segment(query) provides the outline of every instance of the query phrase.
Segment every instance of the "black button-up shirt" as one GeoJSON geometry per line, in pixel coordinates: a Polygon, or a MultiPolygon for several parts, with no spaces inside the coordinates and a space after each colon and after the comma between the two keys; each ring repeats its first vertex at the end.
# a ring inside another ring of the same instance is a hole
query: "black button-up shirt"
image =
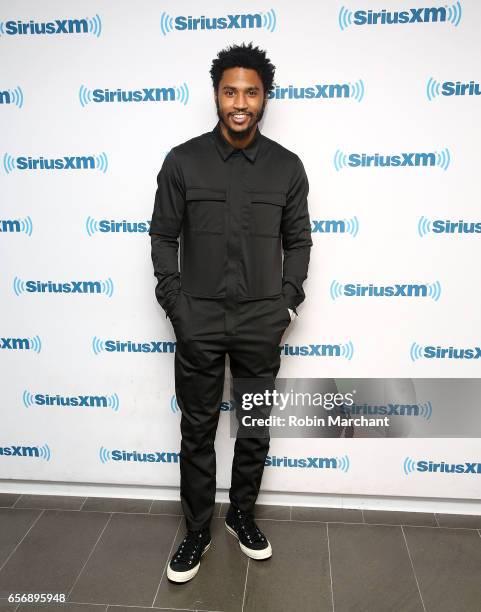
{"type": "Polygon", "coordinates": [[[167,313],[180,290],[193,296],[208,298],[225,298],[233,301],[247,301],[283,295],[287,306],[294,310],[305,298],[302,285],[307,276],[312,241],[307,199],[309,187],[303,164],[297,155],[261,134],[258,127],[254,138],[246,148],[236,149],[224,139],[218,122],[214,129],[173,148],[167,155],[157,178],[157,188],[150,229],[152,261],[158,283],[155,290],[157,300],[167,313]],[[178,262],[179,236],[180,240],[180,273],[178,262]]]}

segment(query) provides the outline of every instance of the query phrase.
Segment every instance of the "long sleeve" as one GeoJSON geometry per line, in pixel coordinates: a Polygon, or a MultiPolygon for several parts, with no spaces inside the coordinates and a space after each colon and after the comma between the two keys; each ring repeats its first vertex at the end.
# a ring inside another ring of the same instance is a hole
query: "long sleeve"
{"type": "Polygon", "coordinates": [[[157,177],[157,188],[155,196],[154,207],[149,234],[151,238],[151,253],[155,277],[158,281],[155,291],[156,298],[168,315],[179,291],[181,283],[178,262],[178,239],[181,229],[185,205],[185,189],[183,179],[174,152],[170,151],[165,158],[163,165],[157,177]]]}
{"type": "Polygon", "coordinates": [[[310,217],[309,216],[307,198],[309,190],[309,185],[303,164],[299,158],[297,165],[287,196],[287,200],[281,224],[282,242],[284,254],[282,288],[283,295],[289,308],[292,308],[297,315],[296,307],[304,301],[305,295],[302,286],[304,281],[307,277],[310,257],[310,250],[312,246],[310,217]]]}

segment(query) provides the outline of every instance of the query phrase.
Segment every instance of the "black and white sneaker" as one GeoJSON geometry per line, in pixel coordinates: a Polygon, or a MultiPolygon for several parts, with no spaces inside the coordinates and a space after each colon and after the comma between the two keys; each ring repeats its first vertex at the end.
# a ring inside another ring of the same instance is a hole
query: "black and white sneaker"
{"type": "Polygon", "coordinates": [[[201,556],[210,548],[211,542],[211,537],[208,529],[193,531],[188,531],[171,560],[167,568],[167,578],[172,581],[179,583],[187,582],[195,576],[199,570],[201,556]]]}
{"type": "Polygon", "coordinates": [[[272,548],[268,540],[263,533],[258,527],[252,515],[244,513],[230,505],[225,521],[225,525],[228,532],[237,537],[241,550],[249,557],[256,560],[261,560],[266,559],[272,556],[272,548]]]}

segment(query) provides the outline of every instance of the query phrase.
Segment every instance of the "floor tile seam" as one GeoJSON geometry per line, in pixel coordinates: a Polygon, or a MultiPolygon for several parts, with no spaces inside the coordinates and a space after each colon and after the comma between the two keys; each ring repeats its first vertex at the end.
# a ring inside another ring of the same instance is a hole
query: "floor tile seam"
{"type": "Polygon", "coordinates": [[[244,612],[245,601],[246,593],[247,582],[248,578],[248,574],[250,562],[250,558],[248,557],[247,561],[246,572],[244,587],[242,603],[241,610],[241,612],[244,612]]]}
{"type": "Polygon", "coordinates": [[[401,527],[402,533],[404,540],[407,553],[409,558],[413,573],[416,583],[418,591],[424,611],[426,612],[426,608],[424,602],[418,578],[415,569],[411,554],[403,527],[401,527]]]}
{"type": "Polygon", "coordinates": [[[19,501],[23,495],[22,494],[18,494],[18,496],[13,505],[9,507],[11,507],[14,508],[19,501]]]}
{"type": "Polygon", "coordinates": [[[333,586],[332,572],[331,557],[330,549],[329,528],[329,524],[326,524],[327,543],[328,547],[328,556],[329,566],[330,580],[331,598],[332,610],[335,611],[334,597],[333,586]]]}
{"type": "MultiPolygon", "coordinates": [[[[478,530],[478,527],[453,527],[440,525],[436,517],[437,525],[414,525],[407,523],[370,523],[354,521],[337,521],[327,520],[327,521],[312,519],[279,519],[263,517],[255,519],[263,521],[267,520],[281,522],[287,522],[291,521],[295,523],[321,523],[344,524],[348,525],[353,524],[379,525],[396,526],[419,527],[450,529],[459,529],[478,530]]],[[[169,516],[182,517],[182,514],[164,513],[136,512],[115,511],[95,510],[86,510],[63,508],[31,508],[23,507],[14,509],[19,510],[42,510],[43,513],[46,510],[51,510],[71,512],[114,514],[142,515],[149,516],[169,516]]],[[[225,514],[221,516],[219,510],[219,515],[214,518],[225,518],[225,514]]],[[[7,509],[12,509],[12,507],[4,507],[7,509]]]]}
{"type": "Polygon", "coordinates": [[[334,521],[330,520],[326,521],[318,520],[306,520],[292,519],[292,522],[287,519],[261,518],[256,518],[256,521],[261,521],[284,522],[282,523],[291,522],[301,524],[305,523],[328,524],[360,525],[406,527],[411,527],[422,528],[422,527],[436,529],[465,530],[474,531],[480,529],[476,527],[452,527],[432,525],[415,525],[411,524],[375,523],[349,522],[343,521],[334,521]]]}
{"type": "Polygon", "coordinates": [[[23,541],[31,530],[39,520],[44,513],[43,509],[33,522],[13,549],[0,567],[0,574],[12,556],[23,541]]]}
{"type": "MultiPolygon", "coordinates": [[[[108,514],[112,513],[135,514],[148,514],[159,515],[182,516],[182,513],[158,512],[151,513],[151,509],[154,502],[159,500],[152,500],[148,510],[140,512],[117,510],[104,510],[100,509],[86,510],[83,507],[88,499],[86,497],[80,508],[45,507],[33,506],[24,506],[20,507],[16,506],[17,502],[24,496],[21,494],[14,504],[9,506],[0,506],[0,509],[11,509],[22,510],[26,509],[43,510],[55,510],[91,512],[102,512],[108,514]]],[[[360,510],[364,519],[364,512],[365,510],[377,512],[411,512],[404,510],[399,511],[395,510],[381,510],[349,508],[345,510],[360,510]]],[[[312,506],[289,506],[291,517],[293,508],[299,508],[312,509],[312,506]]],[[[423,514],[432,514],[439,525],[438,514],[447,514],[445,513],[423,512],[423,514]]],[[[221,516],[223,502],[219,504],[219,512],[218,517],[221,516]]],[[[338,510],[344,508],[319,508],[321,509],[338,510]]],[[[291,519],[276,519],[279,520],[299,520],[290,518],[291,519]]],[[[468,515],[469,516],[481,516],[478,514],[468,515]]],[[[282,508],[286,508],[286,506],[281,506],[282,508]]],[[[343,521],[334,521],[337,522],[345,522],[343,521]]]]}
{"type": "MultiPolygon", "coordinates": [[[[190,612],[224,612],[222,611],[214,611],[206,609],[192,609],[184,607],[183,608],[163,607],[157,607],[143,606],[120,604],[107,604],[106,612],[111,609],[111,610],[115,610],[116,607],[128,607],[137,608],[149,610],[179,610],[183,612],[185,611],[190,612]]],[[[68,602],[71,603],[80,603],[78,602],[68,602]]],[[[85,605],[84,603],[80,605],[85,605]]]]}
{"type": "Polygon", "coordinates": [[[79,511],[82,511],[83,508],[89,498],[87,495],[84,499],[84,500],[82,504],[79,509],[79,511]]]}
{"type": "MultiPolygon", "coordinates": [[[[114,514],[125,514],[140,515],[163,516],[183,516],[182,514],[170,513],[132,512],[126,511],[104,510],[88,510],[76,508],[69,508],[51,507],[47,508],[31,507],[23,507],[19,508],[15,508],[15,510],[54,510],[70,512],[95,513],[114,514]]],[[[0,505],[0,509],[12,509],[12,507],[1,507],[0,505]]]]}
{"type": "Polygon", "coordinates": [[[180,527],[182,523],[182,517],[179,517],[179,519],[176,531],[172,539],[171,547],[167,556],[167,559],[162,572],[160,579],[152,601],[151,607],[153,607],[156,599],[163,579],[166,572],[167,567],[170,561],[175,543],[180,527]]]}
{"type": "Polygon", "coordinates": [[[86,566],[98,544],[110,522],[112,517],[111,513],[99,535],[90,552],[80,571],[77,576],[68,592],[67,598],[69,598],[73,590],[84,570],[86,566]]]}
{"type": "MultiPolygon", "coordinates": [[[[177,610],[191,612],[225,612],[220,610],[198,609],[193,609],[185,607],[181,608],[169,607],[160,607],[142,606],[127,604],[107,604],[106,611],[110,610],[114,610],[118,607],[129,608],[137,608],[149,610],[177,610]]],[[[71,603],[83,605],[106,605],[104,604],[95,604],[79,602],[68,602],[71,603]]]]}

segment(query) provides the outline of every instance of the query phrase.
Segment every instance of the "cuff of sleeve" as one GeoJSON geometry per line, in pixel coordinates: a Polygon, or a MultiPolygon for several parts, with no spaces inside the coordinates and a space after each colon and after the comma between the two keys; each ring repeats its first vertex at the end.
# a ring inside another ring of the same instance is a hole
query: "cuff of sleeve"
{"type": "Polygon", "coordinates": [[[298,315],[298,313],[294,311],[294,310],[288,307],[288,310],[290,315],[291,321],[292,321],[294,317],[294,313],[297,317],[298,315]]]}
{"type": "Polygon", "coordinates": [[[297,310],[298,301],[296,295],[288,295],[284,289],[282,292],[283,299],[287,307],[288,308],[294,311],[296,315],[298,315],[297,310]]]}
{"type": "Polygon", "coordinates": [[[283,294],[283,298],[286,305],[288,309],[292,311],[298,316],[298,311],[297,313],[296,305],[293,298],[289,298],[284,295],[283,294]]]}

